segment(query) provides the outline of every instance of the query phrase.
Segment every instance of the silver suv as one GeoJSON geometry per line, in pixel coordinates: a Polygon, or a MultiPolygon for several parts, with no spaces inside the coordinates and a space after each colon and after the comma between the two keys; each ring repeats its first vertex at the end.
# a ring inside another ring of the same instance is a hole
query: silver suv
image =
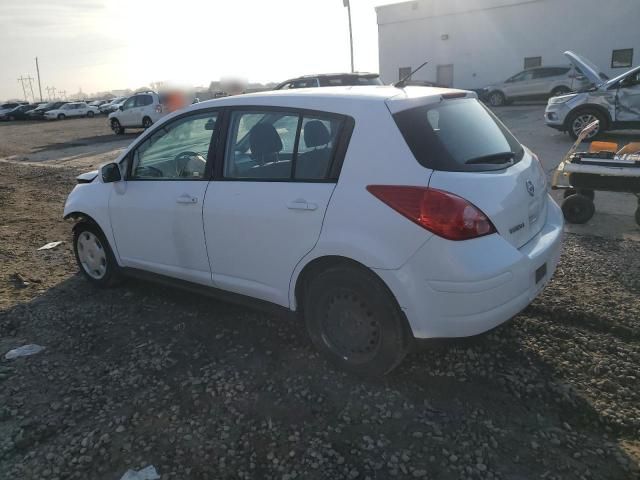
{"type": "Polygon", "coordinates": [[[590,82],[591,87],[578,92],[549,99],[545,112],[545,121],[548,126],[561,131],[567,131],[572,138],[576,139],[580,131],[587,125],[596,119],[600,121],[599,127],[591,132],[587,139],[593,138],[604,131],[615,129],[635,129],[640,128],[640,65],[610,80],[601,72],[599,68],[587,59],[568,50],[565,55],[583,72],[590,82]]]}
{"type": "Polygon", "coordinates": [[[502,82],[485,87],[479,93],[490,105],[495,107],[507,104],[514,100],[544,99],[566,94],[588,86],[589,82],[580,70],[570,65],[563,66],[549,66],[532,68],[522,71],[502,82]]]}

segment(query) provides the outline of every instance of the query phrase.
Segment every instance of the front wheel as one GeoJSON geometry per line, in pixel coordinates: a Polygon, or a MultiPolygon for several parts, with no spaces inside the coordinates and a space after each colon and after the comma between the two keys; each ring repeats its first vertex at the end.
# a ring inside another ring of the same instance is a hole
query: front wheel
{"type": "Polygon", "coordinates": [[[124,134],[125,130],[117,119],[116,120],[115,118],[111,120],[110,125],[112,130],[115,134],[120,135],[124,134]]]}
{"type": "Polygon", "coordinates": [[[67,117],[63,114],[59,114],[57,117],[58,120],[63,120],[67,117]]]}
{"type": "Polygon", "coordinates": [[[144,117],[142,124],[143,128],[146,129],[150,128],[151,127],[153,123],[151,119],[148,117],[144,117]]]}
{"type": "Polygon", "coordinates": [[[493,92],[489,95],[488,99],[490,106],[494,107],[498,107],[503,106],[506,104],[506,98],[505,96],[502,92],[496,91],[494,92],[493,92]]]}
{"type": "Polygon", "coordinates": [[[576,112],[570,114],[567,120],[567,129],[572,139],[576,141],[580,133],[585,127],[596,120],[599,120],[599,126],[584,139],[587,140],[591,140],[605,130],[605,120],[602,114],[596,110],[589,109],[576,112]]]}
{"type": "Polygon", "coordinates": [[[95,113],[93,111],[90,111],[87,113],[87,117],[91,118],[94,117],[95,113]]]}
{"type": "Polygon", "coordinates": [[[337,266],[320,272],[310,282],[305,290],[304,299],[304,316],[308,332],[315,347],[337,366],[356,374],[368,376],[384,375],[397,366],[406,355],[412,337],[405,318],[396,301],[381,280],[373,274],[362,269],[346,266],[337,266]]]}
{"type": "Polygon", "coordinates": [[[74,251],[77,263],[81,271],[90,282],[96,286],[103,288],[112,286],[116,284],[120,277],[120,268],[117,263],[108,243],[102,232],[97,225],[87,222],[80,222],[73,228],[73,243],[74,251]]]}

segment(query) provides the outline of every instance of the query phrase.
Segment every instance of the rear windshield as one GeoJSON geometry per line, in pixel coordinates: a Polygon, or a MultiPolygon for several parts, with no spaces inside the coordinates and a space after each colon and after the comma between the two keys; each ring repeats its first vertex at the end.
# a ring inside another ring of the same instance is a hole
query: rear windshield
{"type": "Polygon", "coordinates": [[[394,119],[404,138],[418,162],[428,168],[445,171],[483,171],[504,169],[520,161],[523,155],[523,149],[521,145],[502,123],[483,105],[474,98],[464,99],[444,99],[440,103],[409,109],[395,114],[394,119]]]}

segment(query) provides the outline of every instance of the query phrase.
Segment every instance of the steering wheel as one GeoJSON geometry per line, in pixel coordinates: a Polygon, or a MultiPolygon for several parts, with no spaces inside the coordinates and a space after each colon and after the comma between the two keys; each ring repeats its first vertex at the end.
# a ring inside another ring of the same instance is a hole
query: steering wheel
{"type": "Polygon", "coordinates": [[[195,171],[200,171],[193,168],[187,169],[187,166],[193,161],[198,161],[202,164],[196,167],[201,167],[201,171],[204,173],[206,163],[206,159],[202,155],[195,152],[190,151],[186,151],[178,154],[174,159],[176,168],[176,173],[178,177],[193,177],[192,173],[195,171]]]}

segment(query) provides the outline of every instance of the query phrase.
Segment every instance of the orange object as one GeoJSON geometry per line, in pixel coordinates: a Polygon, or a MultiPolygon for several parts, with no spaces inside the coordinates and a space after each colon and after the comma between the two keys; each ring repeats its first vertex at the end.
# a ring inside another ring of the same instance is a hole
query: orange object
{"type": "Polygon", "coordinates": [[[617,152],[618,148],[618,144],[614,142],[593,141],[590,146],[589,151],[592,153],[604,151],[613,152],[617,152]]]}
{"type": "Polygon", "coordinates": [[[620,150],[617,152],[619,155],[628,154],[632,154],[640,152],[640,142],[631,142],[625,146],[620,150]]]}

